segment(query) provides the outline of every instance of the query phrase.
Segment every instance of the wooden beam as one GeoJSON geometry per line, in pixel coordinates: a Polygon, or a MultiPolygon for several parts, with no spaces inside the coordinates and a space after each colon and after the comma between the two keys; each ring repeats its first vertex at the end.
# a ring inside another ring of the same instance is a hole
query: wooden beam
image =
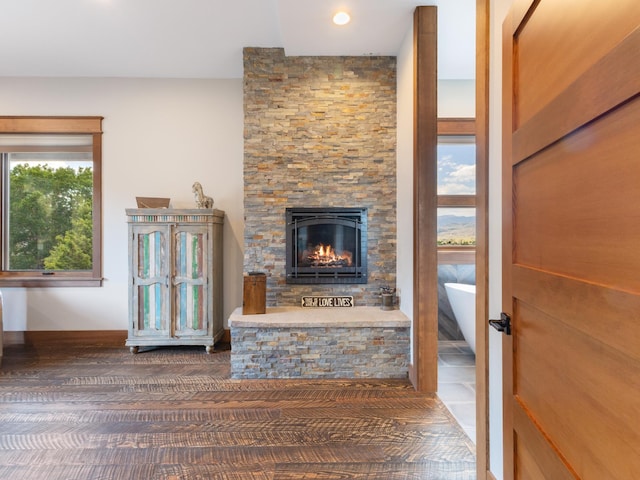
{"type": "Polygon", "coordinates": [[[414,159],[413,163],[414,179],[414,246],[413,250],[414,264],[413,292],[414,296],[413,309],[413,361],[412,380],[416,389],[421,392],[435,392],[437,388],[437,247],[436,243],[437,223],[436,213],[437,205],[437,43],[437,7],[432,6],[416,7],[414,14],[414,159]]]}

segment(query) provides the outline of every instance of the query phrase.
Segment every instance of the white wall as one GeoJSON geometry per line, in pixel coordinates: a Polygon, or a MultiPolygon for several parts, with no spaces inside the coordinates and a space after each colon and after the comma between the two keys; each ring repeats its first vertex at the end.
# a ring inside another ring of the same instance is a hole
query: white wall
{"type": "MultiPolygon", "coordinates": [[[[413,318],[413,174],[413,27],[406,34],[397,59],[397,209],[397,218],[398,226],[397,231],[396,286],[400,304],[399,309],[411,319],[413,318]]],[[[413,358],[413,349],[411,354],[413,358]]]]}
{"type": "Polygon", "coordinates": [[[128,308],[127,275],[127,229],[125,208],[135,207],[135,196],[155,196],[170,197],[175,208],[195,207],[191,187],[194,181],[201,181],[206,194],[214,197],[215,207],[226,212],[224,228],[224,302],[225,322],[232,310],[241,304],[243,225],[243,111],[242,80],[211,80],[88,78],[0,78],[0,115],[103,115],[103,264],[104,286],[99,288],[80,288],[2,289],[6,310],[4,325],[6,330],[123,330],[127,328],[128,308]]]}

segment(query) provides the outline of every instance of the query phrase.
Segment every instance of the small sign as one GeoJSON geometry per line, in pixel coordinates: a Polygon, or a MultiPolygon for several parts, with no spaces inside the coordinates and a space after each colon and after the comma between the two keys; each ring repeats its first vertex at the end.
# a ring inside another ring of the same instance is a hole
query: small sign
{"type": "Polygon", "coordinates": [[[353,307],[354,305],[353,296],[302,296],[302,307],[353,307]]]}

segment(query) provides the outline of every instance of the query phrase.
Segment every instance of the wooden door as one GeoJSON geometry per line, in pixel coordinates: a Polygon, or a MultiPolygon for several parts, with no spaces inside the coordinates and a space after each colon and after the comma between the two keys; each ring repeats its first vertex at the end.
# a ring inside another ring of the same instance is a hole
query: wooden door
{"type": "Polygon", "coordinates": [[[605,2],[598,0],[516,0],[505,22],[503,32],[503,232],[503,309],[512,316],[512,336],[504,336],[505,420],[505,478],[532,479],[640,479],[640,2],[636,0],[605,2]]]}

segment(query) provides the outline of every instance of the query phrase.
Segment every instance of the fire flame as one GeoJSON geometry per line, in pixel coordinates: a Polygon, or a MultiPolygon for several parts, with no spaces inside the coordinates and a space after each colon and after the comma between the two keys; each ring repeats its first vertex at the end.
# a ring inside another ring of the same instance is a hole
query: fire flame
{"type": "Polygon", "coordinates": [[[314,250],[306,255],[308,260],[315,266],[351,266],[352,262],[352,256],[351,252],[345,251],[339,253],[335,251],[331,245],[325,245],[321,244],[316,246],[314,250]]]}

